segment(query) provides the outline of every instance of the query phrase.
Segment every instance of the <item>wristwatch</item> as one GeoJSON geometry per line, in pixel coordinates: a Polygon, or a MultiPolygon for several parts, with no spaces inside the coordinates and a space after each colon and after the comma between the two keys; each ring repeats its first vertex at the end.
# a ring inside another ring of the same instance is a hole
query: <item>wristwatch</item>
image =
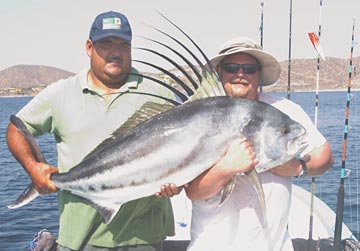
{"type": "Polygon", "coordinates": [[[298,178],[302,178],[306,176],[307,174],[307,167],[306,162],[302,159],[298,159],[298,160],[300,163],[302,167],[302,169],[298,175],[299,176],[295,176],[298,178]]]}

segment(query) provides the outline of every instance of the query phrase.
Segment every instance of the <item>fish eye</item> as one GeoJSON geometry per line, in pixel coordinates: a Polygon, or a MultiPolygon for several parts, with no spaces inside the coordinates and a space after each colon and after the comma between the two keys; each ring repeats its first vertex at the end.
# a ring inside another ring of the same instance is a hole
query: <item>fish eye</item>
{"type": "Polygon", "coordinates": [[[291,133],[290,132],[290,128],[289,127],[285,127],[281,129],[281,133],[284,135],[291,133]]]}

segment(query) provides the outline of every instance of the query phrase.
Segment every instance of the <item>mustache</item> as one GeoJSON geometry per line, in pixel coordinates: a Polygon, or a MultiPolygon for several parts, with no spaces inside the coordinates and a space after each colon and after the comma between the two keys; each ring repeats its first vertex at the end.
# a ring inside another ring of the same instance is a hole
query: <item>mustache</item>
{"type": "Polygon", "coordinates": [[[235,79],[229,82],[232,84],[243,84],[248,85],[251,83],[249,81],[245,79],[241,79],[237,78],[238,79],[235,79]]]}
{"type": "Polygon", "coordinates": [[[111,56],[107,58],[106,61],[108,63],[122,63],[123,61],[121,57],[113,56],[111,56]]]}

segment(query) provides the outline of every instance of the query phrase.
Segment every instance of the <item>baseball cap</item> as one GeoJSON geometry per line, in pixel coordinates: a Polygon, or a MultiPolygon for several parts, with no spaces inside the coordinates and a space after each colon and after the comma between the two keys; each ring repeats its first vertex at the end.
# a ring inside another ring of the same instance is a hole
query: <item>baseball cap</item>
{"type": "Polygon", "coordinates": [[[112,11],[108,11],[110,12],[105,12],[98,15],[95,19],[90,29],[89,38],[94,42],[107,37],[117,37],[131,42],[132,37],[132,33],[130,25],[126,16],[120,13],[112,11]]]}

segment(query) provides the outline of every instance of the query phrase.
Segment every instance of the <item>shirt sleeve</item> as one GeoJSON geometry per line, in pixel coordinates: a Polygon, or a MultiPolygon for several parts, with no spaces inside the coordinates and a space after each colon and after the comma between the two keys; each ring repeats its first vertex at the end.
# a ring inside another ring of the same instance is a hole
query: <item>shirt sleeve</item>
{"type": "Polygon", "coordinates": [[[51,85],[47,87],[33,98],[16,114],[24,123],[32,134],[36,136],[46,133],[52,132],[53,121],[51,99],[52,101],[56,94],[56,90],[51,85]]]}

